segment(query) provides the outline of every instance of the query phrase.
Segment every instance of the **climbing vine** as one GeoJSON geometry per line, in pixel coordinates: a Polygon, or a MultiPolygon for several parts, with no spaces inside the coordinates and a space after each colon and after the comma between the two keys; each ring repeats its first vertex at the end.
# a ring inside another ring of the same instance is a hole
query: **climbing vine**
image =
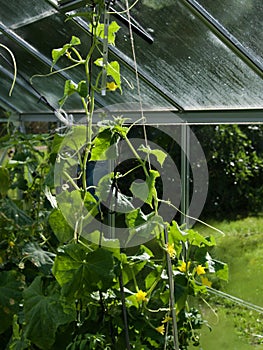
{"type": "Polygon", "coordinates": [[[191,301],[192,297],[205,298],[208,289],[219,279],[227,280],[227,265],[213,259],[211,251],[215,244],[214,236],[206,237],[192,229],[180,225],[174,220],[168,223],[159,211],[160,204],[177,209],[170,199],[161,197],[157,184],[160,172],[152,167],[150,159],[154,158],[160,167],[165,167],[166,154],[162,150],[152,148],[147,144],[136,146],[132,143],[130,136],[135,127],[120,116],[104,118],[95,126],[93,120],[95,93],[122,93],[120,66],[117,61],[105,62],[105,40],[111,45],[115,45],[115,36],[119,28],[117,22],[111,22],[106,29],[102,19],[109,6],[101,0],[87,1],[86,12],[77,14],[87,20],[91,35],[91,42],[87,55],[83,57],[79,49],[81,42],[79,38],[73,35],[69,43],[52,51],[53,64],[45,79],[59,71],[54,68],[65,57],[70,64],[63,69],[83,68],[83,78],[78,82],[66,80],[59,108],[54,115],[69,128],[64,134],[34,136],[23,134],[16,130],[1,139],[4,152],[0,166],[0,192],[1,196],[0,237],[0,291],[1,343],[8,349],[167,349],[187,349],[190,344],[199,345],[199,331],[204,324],[202,316],[191,301]],[[73,94],[78,96],[85,112],[85,119],[78,126],[64,110],[67,101],[73,94]],[[128,168],[119,163],[122,144],[133,154],[128,168]],[[107,170],[96,183],[91,178],[98,163],[107,170]],[[109,171],[106,165],[114,162],[114,169],[109,171]],[[134,181],[139,174],[140,181],[134,181]]]}

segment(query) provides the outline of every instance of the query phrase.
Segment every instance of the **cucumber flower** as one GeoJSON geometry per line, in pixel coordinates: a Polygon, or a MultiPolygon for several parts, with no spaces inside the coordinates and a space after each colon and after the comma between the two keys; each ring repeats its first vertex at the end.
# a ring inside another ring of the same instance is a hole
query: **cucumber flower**
{"type": "Polygon", "coordinates": [[[143,290],[139,290],[135,295],[136,295],[136,299],[138,302],[147,301],[146,294],[147,296],[147,293],[142,291],[143,290]]]}
{"type": "Polygon", "coordinates": [[[196,271],[198,275],[198,276],[202,275],[206,273],[205,271],[205,267],[201,266],[203,265],[199,265],[196,267],[196,271]]]}
{"type": "Polygon", "coordinates": [[[166,250],[170,257],[173,259],[176,257],[176,251],[174,247],[174,243],[170,244],[169,242],[166,247],[166,250]]]}
{"type": "Polygon", "coordinates": [[[163,324],[160,326],[155,328],[155,330],[161,334],[162,335],[164,335],[165,331],[165,328],[163,324]]]}
{"type": "Polygon", "coordinates": [[[107,85],[108,90],[113,91],[115,91],[118,87],[118,85],[117,85],[113,82],[108,82],[107,85]]]}
{"type": "Polygon", "coordinates": [[[181,266],[178,267],[178,271],[179,269],[180,271],[185,273],[188,269],[189,271],[190,264],[191,264],[190,260],[186,265],[186,262],[183,261],[181,265],[181,266]]]}
{"type": "Polygon", "coordinates": [[[213,286],[212,285],[212,282],[207,279],[209,278],[201,276],[200,278],[201,278],[202,285],[209,287],[213,286]]]}

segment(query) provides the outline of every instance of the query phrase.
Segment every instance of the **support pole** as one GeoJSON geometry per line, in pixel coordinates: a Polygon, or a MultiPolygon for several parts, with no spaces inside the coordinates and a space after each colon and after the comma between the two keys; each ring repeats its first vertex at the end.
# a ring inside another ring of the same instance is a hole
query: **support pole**
{"type": "Polygon", "coordinates": [[[189,192],[190,170],[190,166],[189,162],[190,156],[190,131],[189,126],[185,124],[181,126],[181,210],[183,214],[181,214],[181,224],[185,224],[187,228],[189,225],[189,218],[185,215],[189,215],[189,192]]]}

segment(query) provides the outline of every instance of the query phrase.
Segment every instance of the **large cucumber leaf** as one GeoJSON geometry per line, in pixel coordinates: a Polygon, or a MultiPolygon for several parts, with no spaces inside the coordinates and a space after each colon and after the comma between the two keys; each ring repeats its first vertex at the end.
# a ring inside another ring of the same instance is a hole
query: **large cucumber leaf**
{"type": "Polygon", "coordinates": [[[37,276],[30,286],[24,291],[24,301],[25,323],[25,334],[27,338],[39,348],[45,350],[51,347],[55,340],[56,332],[59,326],[75,320],[75,311],[73,306],[67,304],[62,300],[57,283],[52,282],[52,283],[45,286],[48,281],[47,279],[40,276],[37,276]]]}

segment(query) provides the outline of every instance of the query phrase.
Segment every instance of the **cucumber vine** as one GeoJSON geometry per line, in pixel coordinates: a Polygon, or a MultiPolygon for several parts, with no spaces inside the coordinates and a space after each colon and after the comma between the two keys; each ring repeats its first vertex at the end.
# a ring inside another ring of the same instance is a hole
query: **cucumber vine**
{"type": "MultiPolygon", "coordinates": [[[[86,11],[67,17],[82,16],[90,27],[91,40],[86,57],[81,52],[89,46],[73,35],[69,43],[52,51],[53,64],[47,77],[60,71],[83,68],[83,78],[78,82],[66,80],[63,95],[59,102],[62,113],[68,99],[74,94],[78,95],[85,112],[85,122],[80,125],[72,125],[66,135],[44,136],[48,151],[42,152],[31,145],[27,136],[17,133],[11,137],[15,150],[13,161],[7,160],[0,166],[0,177],[7,185],[8,191],[0,185],[1,201],[4,209],[0,219],[0,223],[4,228],[1,234],[1,241],[6,243],[6,252],[0,251],[1,272],[0,293],[1,306],[0,312],[5,321],[5,327],[0,326],[0,332],[10,339],[5,341],[6,349],[131,349],[188,349],[190,344],[199,345],[199,331],[205,322],[191,301],[192,297],[205,297],[209,288],[220,279],[227,280],[227,265],[212,259],[211,252],[215,244],[214,236],[206,237],[192,229],[182,227],[174,220],[167,222],[159,213],[159,204],[173,205],[170,200],[161,198],[158,187],[159,171],[152,167],[149,160],[154,158],[161,167],[165,166],[166,154],[160,149],[154,149],[145,143],[135,147],[130,137],[131,132],[136,126],[119,116],[109,119],[103,119],[94,127],[93,117],[96,93],[100,93],[103,88],[102,77],[106,74],[107,93],[122,93],[122,80],[119,63],[115,61],[105,63],[102,44],[106,33],[102,18],[109,5],[102,0],[87,1],[86,11]],[[105,165],[113,161],[115,168],[102,175],[96,184],[89,180],[89,176],[99,162],[105,165]],[[123,143],[132,155],[129,168],[119,163],[123,143]],[[11,198],[12,182],[17,183],[23,203],[17,204],[11,198]],[[59,70],[54,69],[65,58],[70,64],[59,70]],[[11,209],[18,214],[20,221],[10,215],[11,209]],[[139,175],[140,181],[129,180],[139,175]],[[92,230],[93,221],[100,223],[92,230]],[[24,147],[17,140],[25,139],[24,147]],[[13,269],[7,268],[11,260],[13,269]]],[[[107,40],[110,45],[115,45],[115,37],[120,27],[115,21],[108,25],[107,40]]],[[[5,140],[7,148],[11,141],[5,140]]],[[[35,143],[44,142],[38,138],[35,143]]]]}

